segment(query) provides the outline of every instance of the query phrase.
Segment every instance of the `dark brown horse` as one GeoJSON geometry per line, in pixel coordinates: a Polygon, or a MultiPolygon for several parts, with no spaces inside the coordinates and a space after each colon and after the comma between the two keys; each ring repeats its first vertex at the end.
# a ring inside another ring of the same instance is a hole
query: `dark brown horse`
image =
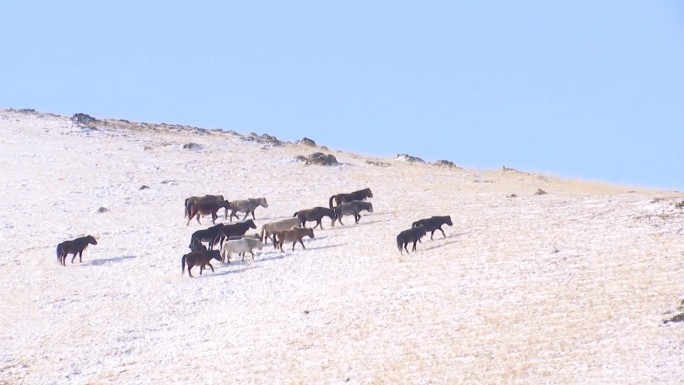
{"type": "Polygon", "coordinates": [[[201,215],[207,215],[211,214],[212,218],[212,224],[215,224],[215,221],[218,217],[217,212],[220,208],[224,208],[226,211],[232,207],[230,202],[225,200],[218,200],[214,201],[201,203],[199,202],[191,203],[189,208],[190,212],[188,222],[187,224],[188,226],[193,217],[197,216],[197,222],[201,225],[200,218],[201,215]]]}
{"type": "Polygon", "coordinates": [[[402,245],[403,249],[409,252],[407,248],[408,243],[414,242],[413,243],[412,251],[416,252],[416,244],[422,237],[426,235],[426,230],[424,226],[420,225],[419,226],[400,232],[396,239],[397,246],[400,252],[403,254],[402,245]]]}
{"type": "MultiPolygon", "coordinates": [[[[206,195],[202,196],[192,196],[186,199],[185,200],[185,217],[188,217],[190,214],[190,208],[191,204],[198,203],[206,203],[216,201],[225,201],[223,195],[206,195]]],[[[224,215],[227,219],[227,210],[224,215]]]]}
{"type": "Polygon", "coordinates": [[[310,238],[314,238],[314,233],[312,228],[295,227],[295,228],[274,233],[274,243],[279,247],[280,251],[283,251],[283,246],[284,242],[288,241],[292,241],[292,251],[298,241],[304,249],[306,249],[302,241],[303,237],[308,235],[310,238]]]}
{"type": "Polygon", "coordinates": [[[293,216],[298,218],[300,222],[302,227],[306,227],[306,221],[314,221],[317,223],[313,228],[320,226],[323,230],[321,219],[325,216],[329,217],[332,221],[332,225],[334,228],[336,217],[334,209],[319,206],[309,209],[297,211],[293,216]]]}
{"type": "Polygon", "coordinates": [[[82,256],[83,250],[89,245],[87,244],[97,245],[97,242],[93,236],[90,235],[78,238],[70,240],[59,243],[56,250],[57,257],[60,264],[64,266],[66,265],[65,261],[68,254],[73,254],[72,258],[71,263],[73,263],[77,253],[79,256],[79,263],[83,262],[82,261],[82,256]]]}
{"type": "Polygon", "coordinates": [[[424,226],[426,231],[431,231],[431,241],[433,238],[434,233],[437,229],[441,231],[444,237],[446,237],[444,232],[441,226],[445,224],[451,226],[453,225],[450,216],[433,216],[433,217],[422,219],[417,221],[412,224],[412,227],[416,227],[422,225],[424,226]]]}
{"type": "Polygon", "coordinates": [[[218,241],[220,245],[219,250],[223,250],[223,243],[225,238],[233,236],[241,236],[245,234],[249,229],[256,229],[256,225],[252,219],[246,221],[233,224],[226,224],[222,226],[218,241]]]}
{"type": "Polygon", "coordinates": [[[333,202],[334,200],[336,205],[340,205],[342,203],[350,202],[356,200],[364,200],[367,198],[372,198],[373,196],[372,192],[371,192],[370,188],[365,188],[365,189],[352,192],[353,193],[342,193],[334,195],[329,199],[329,208],[333,209],[333,202]]]}
{"type": "Polygon", "coordinates": [[[193,277],[191,273],[191,268],[197,265],[201,266],[200,267],[200,274],[201,276],[205,266],[208,265],[214,273],[214,269],[210,262],[213,258],[221,262],[221,255],[219,250],[208,250],[204,251],[193,251],[187,254],[183,255],[182,260],[182,274],[184,274],[185,268],[186,263],[188,267],[188,273],[190,277],[193,277]]]}

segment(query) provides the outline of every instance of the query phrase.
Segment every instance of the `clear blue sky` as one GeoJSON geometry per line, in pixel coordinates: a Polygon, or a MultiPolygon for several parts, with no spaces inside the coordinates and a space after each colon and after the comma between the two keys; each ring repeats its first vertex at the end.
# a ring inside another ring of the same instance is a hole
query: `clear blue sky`
{"type": "Polygon", "coordinates": [[[0,79],[0,108],[29,108],[66,115],[82,112],[101,118],[116,118],[155,123],[161,122],[271,134],[285,141],[308,137],[331,148],[378,156],[406,153],[431,161],[446,159],[468,168],[495,169],[503,165],[516,169],[638,186],[684,191],[684,1],[585,0],[567,1],[151,1],[42,1],[10,0],[2,3],[0,79]]]}

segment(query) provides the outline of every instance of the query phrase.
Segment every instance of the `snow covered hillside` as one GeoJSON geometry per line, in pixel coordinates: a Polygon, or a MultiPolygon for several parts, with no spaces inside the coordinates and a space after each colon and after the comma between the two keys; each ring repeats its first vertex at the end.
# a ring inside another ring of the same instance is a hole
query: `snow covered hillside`
{"type": "Polygon", "coordinates": [[[78,125],[67,117],[30,111],[0,110],[0,235],[0,293],[0,384],[481,384],[485,383],[556,384],[677,384],[684,378],[684,323],[662,323],[679,313],[684,293],[684,209],[676,207],[684,194],[567,180],[509,169],[482,171],[371,157],[291,143],[276,144],[275,138],[169,125],[107,120],[78,125]],[[269,243],[252,261],[213,264],[216,271],[193,269],[194,278],[181,274],[181,256],[187,252],[191,233],[211,225],[210,217],[202,217],[202,226],[183,218],[183,200],[192,195],[223,194],[228,200],[267,197],[269,208],[256,208],[256,225],[292,216],[297,210],[327,205],[331,195],[368,187],[372,189],[374,213],[363,213],[358,225],[350,218],[332,228],[327,217],[313,239],[305,238],[306,249],[276,251],[269,243]],[[416,253],[399,253],[394,237],[414,221],[434,215],[451,215],[454,225],[423,239],[416,253]],[[90,234],[99,242],[85,250],[82,263],[58,265],[55,252],[58,242],[90,234]],[[336,156],[338,166],[306,165],[294,158],[318,151],[336,156]]]}

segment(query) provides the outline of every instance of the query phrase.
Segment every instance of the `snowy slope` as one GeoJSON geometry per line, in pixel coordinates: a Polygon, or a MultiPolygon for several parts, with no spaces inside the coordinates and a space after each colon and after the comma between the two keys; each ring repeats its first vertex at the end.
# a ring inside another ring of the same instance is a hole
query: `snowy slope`
{"type": "Polygon", "coordinates": [[[513,170],[468,170],[382,159],[291,144],[274,146],[231,132],[108,120],[90,129],[72,123],[66,116],[0,109],[1,230],[0,291],[4,294],[0,314],[0,384],[219,384],[334,384],[575,383],[616,384],[679,383],[684,377],[684,324],[663,324],[684,298],[684,210],[674,208],[684,194],[561,179],[513,170]],[[257,225],[288,217],[300,209],[327,205],[330,195],[371,187],[374,214],[363,213],[359,225],[345,217],[346,226],[331,227],[328,218],[306,245],[283,253],[266,246],[254,262],[214,263],[216,271],[181,275],[181,261],[193,232],[211,225],[208,216],[186,225],[182,201],[190,195],[223,194],[228,200],[266,196],[270,207],[256,209],[257,225]],[[433,215],[451,215],[455,225],[418,244],[418,253],[399,254],[394,237],[416,220],[433,215]],[[83,263],[58,265],[54,249],[60,241],[92,233],[100,243],[85,250],[83,263]],[[293,158],[316,151],[332,152],[341,164],[337,166],[306,166],[293,158]],[[386,168],[367,161],[388,162],[386,168]],[[195,149],[182,148],[189,143],[199,144],[195,149]],[[549,194],[533,195],[540,187],[549,194]]]}

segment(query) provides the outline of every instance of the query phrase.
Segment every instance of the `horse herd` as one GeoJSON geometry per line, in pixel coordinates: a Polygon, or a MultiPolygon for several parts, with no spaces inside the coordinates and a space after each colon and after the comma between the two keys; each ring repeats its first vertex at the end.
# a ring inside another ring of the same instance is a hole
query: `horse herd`
{"type": "MultiPolygon", "coordinates": [[[[292,241],[292,251],[298,242],[305,249],[303,237],[314,238],[314,229],[319,227],[323,230],[322,218],[329,217],[333,228],[337,222],[343,225],[342,218],[346,216],[354,216],[355,223],[359,223],[362,211],[373,212],[373,205],[365,200],[373,197],[370,187],[350,193],[342,193],[331,196],[329,200],[329,207],[316,207],[295,212],[293,217],[263,224],[260,233],[245,235],[251,229],[256,229],[255,218],[255,210],[259,207],[269,207],[266,198],[256,198],[228,201],[221,195],[209,195],[188,197],[185,201],[185,215],[188,219],[187,226],[194,217],[200,225],[200,215],[211,215],[213,227],[195,231],[191,236],[189,247],[191,251],[181,257],[183,275],[187,265],[189,277],[193,266],[200,266],[200,276],[207,265],[213,272],[212,260],[230,263],[231,255],[235,253],[242,256],[242,261],[248,252],[254,261],[254,249],[261,250],[264,244],[271,240],[275,248],[283,251],[284,244],[292,241]],[[245,213],[242,222],[215,224],[220,208],[224,208],[224,219],[239,219],[238,213],[245,213]],[[312,228],[306,227],[306,222],[316,222],[312,228]],[[251,213],[252,219],[246,220],[251,213]]],[[[442,225],[453,225],[450,216],[434,216],[413,222],[411,228],[400,232],[396,239],[398,250],[403,254],[404,250],[409,252],[407,245],[413,242],[412,251],[416,252],[416,244],[430,231],[432,240],[435,231],[440,230],[446,238],[442,225]]],[[[57,257],[61,265],[66,265],[67,254],[73,254],[72,264],[78,253],[80,263],[83,251],[89,244],[97,245],[95,238],[89,235],[60,243],[57,247],[57,257]]]]}

